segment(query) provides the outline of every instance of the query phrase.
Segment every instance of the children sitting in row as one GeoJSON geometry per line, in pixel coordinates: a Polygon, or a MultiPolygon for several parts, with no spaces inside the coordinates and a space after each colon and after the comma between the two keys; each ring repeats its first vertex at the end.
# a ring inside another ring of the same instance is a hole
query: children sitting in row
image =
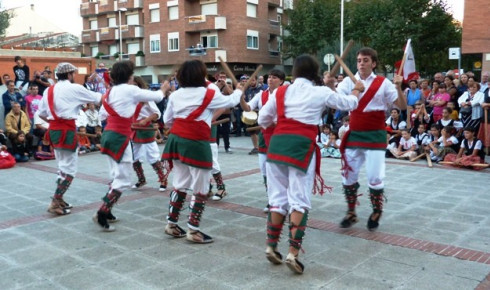
{"type": "Polygon", "coordinates": [[[42,139],[41,141],[40,139],[37,149],[36,153],[34,154],[34,158],[37,160],[50,160],[55,159],[54,151],[53,147],[46,137],[42,139]]]}
{"type": "Polygon", "coordinates": [[[464,139],[459,150],[458,154],[450,153],[445,156],[444,161],[453,162],[452,166],[478,169],[482,169],[485,167],[471,167],[475,164],[483,164],[485,161],[485,154],[481,140],[477,139],[475,135],[475,130],[471,127],[466,127],[464,130],[464,139]]]}
{"type": "Polygon", "coordinates": [[[401,129],[401,138],[398,147],[390,147],[390,149],[389,149],[393,156],[394,156],[398,159],[411,159],[415,157],[417,153],[416,152],[418,147],[415,138],[411,136],[407,129],[401,129]]]}
{"type": "Polygon", "coordinates": [[[455,153],[459,151],[459,143],[458,139],[454,136],[456,132],[455,128],[451,126],[445,126],[441,131],[441,137],[436,141],[432,141],[429,145],[430,154],[431,160],[437,162],[442,161],[447,154],[451,153],[455,153]]]}
{"type": "Polygon", "coordinates": [[[320,148],[321,156],[324,157],[328,157],[339,158],[341,157],[340,148],[339,150],[341,141],[339,137],[337,132],[332,132],[329,126],[330,125],[323,125],[322,130],[323,131],[320,136],[320,143],[319,141],[318,145],[320,148]]]}

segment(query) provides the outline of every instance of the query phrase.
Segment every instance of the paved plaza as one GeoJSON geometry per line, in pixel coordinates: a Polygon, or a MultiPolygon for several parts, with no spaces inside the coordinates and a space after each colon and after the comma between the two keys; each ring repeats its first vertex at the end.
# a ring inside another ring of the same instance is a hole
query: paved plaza
{"type": "MultiPolygon", "coordinates": [[[[312,197],[312,209],[300,259],[306,266],[304,275],[295,275],[284,265],[273,265],[264,258],[266,215],[261,212],[267,202],[257,157],[248,155],[252,145],[248,137],[231,138],[232,154],[225,154],[221,147],[219,157],[229,196],[218,202],[209,201],[200,228],[215,239],[215,243],[204,245],[191,244],[184,239],[175,239],[163,233],[170,191],[158,192],[157,176],[148,164],[144,164],[148,184],[143,189],[126,191],[112,212],[122,221],[115,224],[116,232],[104,233],[91,220],[107,189],[109,178],[106,157],[96,153],[82,155],[79,160],[79,172],[64,198],[75,206],[70,215],[55,217],[45,212],[55,188],[56,161],[31,162],[0,171],[0,289],[295,289],[490,289],[490,168],[479,172],[436,166],[428,168],[424,159],[414,162],[387,159],[386,197],[385,209],[378,232],[366,231],[366,222],[371,210],[364,171],[361,176],[362,195],[358,209],[360,221],[350,229],[339,229],[338,224],[345,214],[346,206],[341,188],[340,160],[322,159],[322,173],[328,184],[334,187],[332,194],[312,197]]],[[[284,256],[287,252],[287,235],[283,233],[279,249],[284,256]]],[[[187,210],[181,214],[181,226],[185,226],[187,210]]]]}

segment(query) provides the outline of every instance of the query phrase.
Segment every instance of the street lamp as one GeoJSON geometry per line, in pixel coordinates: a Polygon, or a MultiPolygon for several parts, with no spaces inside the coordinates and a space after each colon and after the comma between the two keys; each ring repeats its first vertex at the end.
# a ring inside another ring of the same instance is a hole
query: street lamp
{"type": "MultiPolygon", "coordinates": [[[[344,1],[349,2],[351,1],[349,0],[341,0],[341,13],[340,36],[340,54],[338,55],[342,55],[343,53],[344,37],[343,32],[344,34],[344,1]]],[[[341,74],[343,73],[343,69],[341,66],[340,68],[340,72],[341,74]]]]}
{"type": "Polygon", "coordinates": [[[122,23],[121,12],[126,12],[127,10],[127,8],[120,8],[118,9],[119,17],[119,59],[121,62],[122,58],[122,51],[123,53],[122,44],[122,23]]]}

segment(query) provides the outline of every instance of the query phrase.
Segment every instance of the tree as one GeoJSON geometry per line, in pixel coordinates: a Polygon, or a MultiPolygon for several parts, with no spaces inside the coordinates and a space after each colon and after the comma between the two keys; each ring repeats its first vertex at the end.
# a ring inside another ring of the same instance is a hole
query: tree
{"type": "MultiPolygon", "coordinates": [[[[10,23],[10,20],[12,16],[10,12],[7,10],[2,10],[0,9],[0,38],[3,38],[10,23]]],[[[1,8],[1,0],[0,2],[0,6],[1,8]]]]}
{"type": "Polygon", "coordinates": [[[284,41],[283,52],[284,58],[295,57],[301,54],[306,53],[316,55],[319,50],[334,39],[339,35],[338,29],[339,17],[339,6],[337,0],[299,0],[294,2],[294,9],[285,11],[289,22],[284,28],[287,32],[284,37],[284,41]]]}
{"type": "Polygon", "coordinates": [[[453,22],[453,18],[447,11],[446,4],[441,0],[371,0],[369,1],[359,1],[351,3],[348,10],[348,22],[346,30],[347,37],[358,39],[365,45],[375,48],[379,55],[381,70],[384,65],[392,65],[402,58],[404,46],[408,38],[412,38],[412,44],[418,71],[424,74],[430,74],[448,67],[450,64],[447,56],[449,47],[460,46],[461,40],[461,29],[453,22]]]}

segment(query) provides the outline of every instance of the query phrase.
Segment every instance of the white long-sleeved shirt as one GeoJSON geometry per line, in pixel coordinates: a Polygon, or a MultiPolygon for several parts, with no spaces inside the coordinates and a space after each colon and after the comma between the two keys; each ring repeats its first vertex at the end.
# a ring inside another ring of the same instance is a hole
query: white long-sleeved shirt
{"type": "MultiPolygon", "coordinates": [[[[364,110],[364,112],[379,111],[385,111],[392,106],[393,103],[397,100],[398,96],[397,90],[395,86],[387,79],[385,79],[378,90],[374,97],[369,103],[364,110]]],[[[344,78],[344,80],[338,84],[337,88],[337,92],[345,94],[349,94],[351,92],[355,85],[350,78],[344,78]]],[[[359,73],[356,73],[355,78],[363,83],[365,90],[360,96],[359,100],[361,100],[364,95],[376,77],[377,76],[373,73],[364,80],[361,79],[359,73]]]]}
{"type": "MultiPolygon", "coordinates": [[[[140,102],[159,102],[163,99],[164,95],[161,90],[155,91],[145,90],[138,87],[134,85],[124,84],[113,86],[110,92],[108,98],[108,103],[121,117],[128,118],[133,116],[137,105],[140,102]]],[[[100,119],[103,120],[107,119],[108,114],[103,105],[99,112],[100,119]]]]}
{"type": "MultiPolygon", "coordinates": [[[[483,104],[484,100],[484,95],[482,92],[478,91],[479,92],[476,92],[471,101],[471,106],[473,107],[479,105],[481,106],[483,104]]],[[[461,105],[464,101],[465,103],[468,98],[470,98],[470,94],[469,91],[465,91],[458,99],[458,103],[461,107],[461,105]]]]}
{"type": "MultiPolygon", "coordinates": [[[[354,110],[358,104],[358,99],[353,95],[344,95],[333,91],[329,88],[324,86],[314,86],[312,82],[303,78],[297,78],[293,84],[289,86],[285,94],[285,116],[306,124],[317,125],[320,123],[321,116],[326,106],[346,111],[354,110]]],[[[272,125],[277,117],[277,104],[276,99],[277,89],[275,93],[269,97],[269,101],[261,108],[258,120],[259,125],[266,128],[272,125]]]]}
{"type": "MultiPolygon", "coordinates": [[[[54,88],[54,110],[57,116],[62,119],[77,119],[80,111],[80,106],[89,103],[100,103],[102,94],[90,91],[78,84],[74,84],[67,80],[62,80],[57,83],[54,88]]],[[[54,119],[50,111],[47,98],[49,89],[46,89],[43,94],[43,97],[39,105],[40,116],[45,117],[50,120],[54,119]]]]}
{"type": "MultiPolygon", "coordinates": [[[[202,104],[206,93],[206,87],[194,87],[192,88],[181,88],[171,94],[164,114],[163,120],[166,126],[171,127],[176,118],[185,118],[202,104]]],[[[215,90],[215,94],[212,100],[208,106],[200,116],[195,120],[204,121],[210,126],[214,110],[222,108],[229,108],[233,107],[239,103],[242,92],[241,90],[236,90],[230,95],[224,96],[219,90],[215,90]]]]}
{"type": "Polygon", "coordinates": [[[155,102],[148,102],[143,105],[141,110],[139,116],[137,116],[137,121],[139,121],[152,115],[152,114],[156,114],[158,115],[157,119],[158,119],[162,116],[161,115],[160,111],[155,102]]]}

